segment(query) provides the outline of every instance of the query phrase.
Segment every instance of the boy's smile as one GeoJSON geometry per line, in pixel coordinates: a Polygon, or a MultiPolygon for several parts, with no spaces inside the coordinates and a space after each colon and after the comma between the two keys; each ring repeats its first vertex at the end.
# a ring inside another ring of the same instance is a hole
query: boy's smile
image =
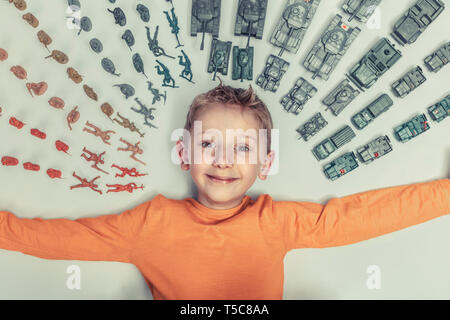
{"type": "MultiPolygon", "coordinates": [[[[260,135],[251,135],[252,131],[257,133],[260,128],[259,122],[251,110],[242,110],[241,106],[233,104],[226,105],[215,103],[208,106],[199,111],[195,121],[201,124],[201,130],[192,129],[190,142],[191,150],[190,163],[183,160],[180,167],[184,170],[189,170],[198,190],[198,202],[212,209],[229,209],[239,205],[248,189],[252,186],[257,176],[261,179],[265,180],[274,156],[273,150],[268,154],[265,162],[260,159],[259,150],[260,135]],[[237,136],[227,135],[227,130],[234,133],[238,132],[237,136]]],[[[181,159],[186,159],[186,154],[182,155],[188,146],[181,141],[177,141],[177,151],[181,159]]]]}

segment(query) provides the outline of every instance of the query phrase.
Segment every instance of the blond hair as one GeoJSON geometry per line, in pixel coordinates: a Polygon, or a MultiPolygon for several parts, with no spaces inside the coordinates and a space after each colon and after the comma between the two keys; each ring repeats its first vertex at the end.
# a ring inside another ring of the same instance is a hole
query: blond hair
{"type": "Polygon", "coordinates": [[[223,85],[220,79],[220,84],[216,87],[205,93],[200,94],[196,96],[190,106],[189,112],[188,112],[184,129],[190,132],[193,127],[194,121],[196,116],[199,111],[208,106],[215,103],[219,103],[225,106],[230,105],[237,105],[241,106],[241,112],[248,110],[252,111],[259,123],[261,129],[267,129],[267,151],[271,152],[271,130],[273,126],[271,115],[266,105],[256,94],[251,85],[246,90],[225,85],[223,85]]]}

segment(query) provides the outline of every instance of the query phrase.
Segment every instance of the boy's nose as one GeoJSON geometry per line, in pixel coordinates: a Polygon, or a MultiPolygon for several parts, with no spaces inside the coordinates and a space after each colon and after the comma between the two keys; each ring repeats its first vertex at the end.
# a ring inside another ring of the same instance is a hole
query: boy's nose
{"type": "Polygon", "coordinates": [[[219,167],[232,167],[234,162],[234,156],[233,154],[229,154],[227,158],[227,152],[215,152],[213,160],[213,165],[219,167]]]}

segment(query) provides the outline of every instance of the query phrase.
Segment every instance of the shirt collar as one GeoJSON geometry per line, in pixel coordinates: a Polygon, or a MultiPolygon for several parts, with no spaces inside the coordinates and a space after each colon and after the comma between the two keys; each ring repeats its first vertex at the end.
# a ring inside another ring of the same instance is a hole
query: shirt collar
{"type": "Polygon", "coordinates": [[[224,209],[214,209],[207,207],[199,202],[195,199],[191,197],[182,200],[185,201],[195,214],[207,219],[213,221],[223,220],[240,213],[244,210],[251,201],[251,196],[245,195],[240,204],[234,208],[224,209]]]}

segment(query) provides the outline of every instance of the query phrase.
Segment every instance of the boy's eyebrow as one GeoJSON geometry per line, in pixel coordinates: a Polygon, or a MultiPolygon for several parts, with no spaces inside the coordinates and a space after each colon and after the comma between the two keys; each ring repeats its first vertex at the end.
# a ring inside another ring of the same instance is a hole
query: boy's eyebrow
{"type": "MultiPolygon", "coordinates": [[[[257,141],[257,139],[252,135],[244,135],[240,134],[242,135],[237,135],[237,137],[243,137],[241,136],[248,137],[250,139],[257,141]]],[[[202,135],[207,131],[209,130],[207,129],[208,130],[203,130],[202,133],[202,135]]]]}

